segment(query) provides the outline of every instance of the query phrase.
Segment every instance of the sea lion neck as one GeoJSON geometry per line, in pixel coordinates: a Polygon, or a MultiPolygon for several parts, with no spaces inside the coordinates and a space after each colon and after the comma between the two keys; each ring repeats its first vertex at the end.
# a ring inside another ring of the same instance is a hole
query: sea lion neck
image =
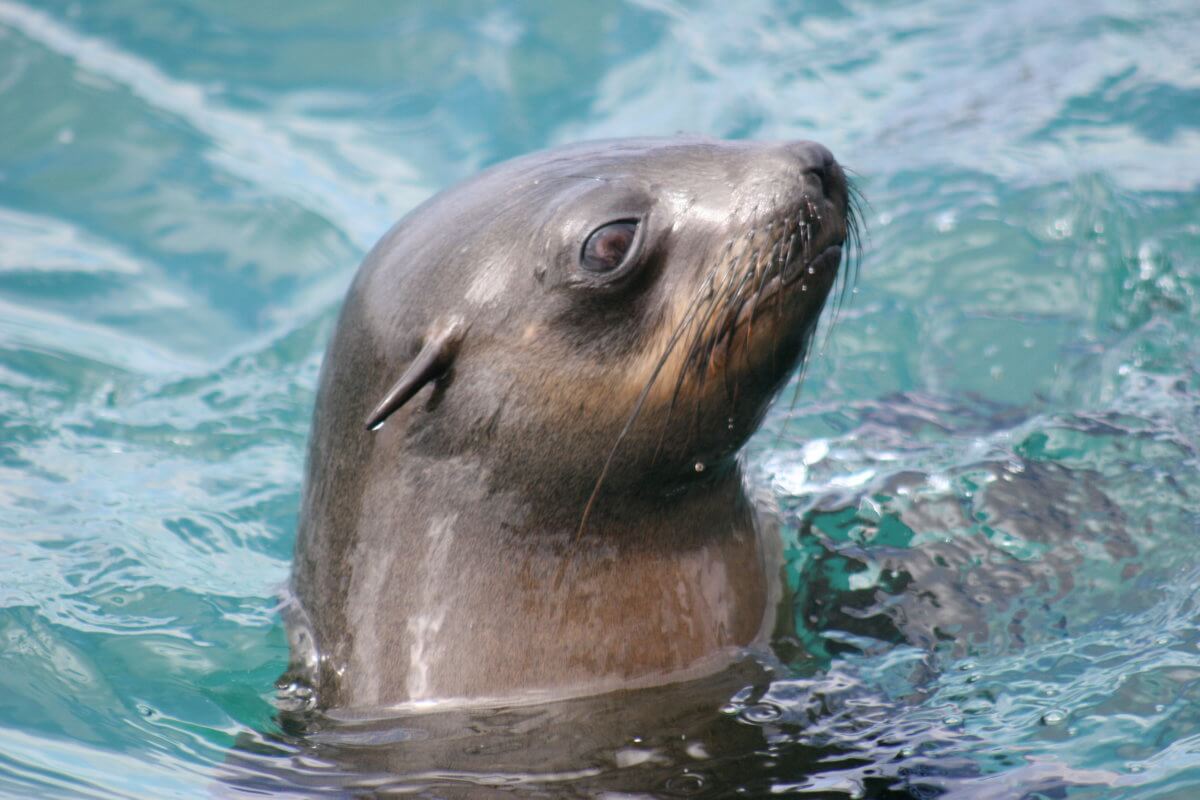
{"type": "Polygon", "coordinates": [[[523,474],[520,480],[494,474],[471,459],[446,459],[417,459],[396,477],[396,484],[413,493],[407,502],[417,505],[439,504],[441,513],[459,517],[461,537],[475,542],[504,540],[506,546],[522,543],[532,551],[542,548],[549,556],[586,552],[594,546],[640,547],[652,543],[655,548],[694,548],[725,534],[742,514],[742,473],[735,459],[706,469],[706,474],[673,483],[658,481],[648,475],[640,491],[623,488],[593,493],[598,480],[594,477],[584,482],[531,481],[523,474]],[[470,482],[472,492],[454,488],[470,482]],[[477,518],[475,511],[480,507],[487,510],[477,518]]]}

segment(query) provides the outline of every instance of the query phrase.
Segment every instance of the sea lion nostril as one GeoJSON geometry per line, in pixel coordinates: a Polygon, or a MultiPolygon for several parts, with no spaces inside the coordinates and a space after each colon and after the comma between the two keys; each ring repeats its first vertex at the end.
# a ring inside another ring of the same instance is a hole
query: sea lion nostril
{"type": "Polygon", "coordinates": [[[822,195],[827,197],[830,193],[829,189],[830,185],[830,173],[828,165],[822,164],[818,166],[809,168],[808,173],[814,176],[819,183],[822,195]]]}
{"type": "Polygon", "coordinates": [[[839,185],[843,180],[840,166],[830,150],[819,143],[808,141],[796,141],[787,143],[784,148],[787,155],[805,176],[812,176],[818,184],[822,196],[829,197],[837,194],[839,185]]]}
{"type": "Polygon", "coordinates": [[[832,155],[825,151],[825,158],[808,168],[807,172],[813,176],[819,183],[822,195],[826,197],[833,197],[838,191],[839,185],[845,181],[840,167],[832,155]]]}

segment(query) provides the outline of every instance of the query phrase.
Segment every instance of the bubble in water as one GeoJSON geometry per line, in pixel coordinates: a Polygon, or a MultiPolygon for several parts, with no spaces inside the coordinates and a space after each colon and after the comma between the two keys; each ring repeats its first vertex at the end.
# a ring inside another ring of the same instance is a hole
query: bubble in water
{"type": "Polygon", "coordinates": [[[674,776],[666,781],[664,787],[669,792],[687,796],[696,794],[702,792],[706,787],[706,783],[703,776],[695,773],[686,772],[682,774],[674,776]]]}
{"type": "Polygon", "coordinates": [[[705,466],[703,462],[695,462],[694,468],[697,473],[701,473],[705,471],[705,466]]]}
{"type": "Polygon", "coordinates": [[[778,707],[772,704],[766,703],[758,703],[744,709],[741,714],[742,719],[748,722],[756,724],[763,724],[777,720],[782,716],[782,710],[778,707]]]}
{"type": "Polygon", "coordinates": [[[962,725],[963,719],[960,715],[951,714],[943,718],[943,722],[946,726],[951,727],[962,725]]]}
{"type": "Polygon", "coordinates": [[[1044,713],[1040,720],[1043,725],[1050,726],[1055,726],[1064,722],[1067,718],[1067,714],[1064,710],[1054,709],[1044,713]]]}

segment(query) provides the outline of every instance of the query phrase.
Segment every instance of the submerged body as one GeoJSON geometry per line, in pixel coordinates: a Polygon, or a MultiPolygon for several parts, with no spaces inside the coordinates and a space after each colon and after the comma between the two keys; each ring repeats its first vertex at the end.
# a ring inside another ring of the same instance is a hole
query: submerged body
{"type": "Polygon", "coordinates": [[[800,362],[838,270],[849,225],[845,176],[826,149],[811,143],[761,144],[682,139],[589,142],[507,162],[438,195],[403,219],[367,256],[348,294],[320,379],[293,578],[292,671],[315,686],[323,708],[376,707],[427,701],[561,697],[664,682],[719,669],[770,624],[771,573],[737,467],[735,454],[758,424],[771,398],[800,362]]]}

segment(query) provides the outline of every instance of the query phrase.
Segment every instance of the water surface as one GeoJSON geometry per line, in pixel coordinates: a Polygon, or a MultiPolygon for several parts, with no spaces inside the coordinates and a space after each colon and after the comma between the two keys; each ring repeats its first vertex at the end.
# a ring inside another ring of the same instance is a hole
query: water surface
{"type": "MultiPolygon", "coordinates": [[[[210,793],[236,739],[276,731],[273,683],[288,658],[275,598],[288,573],[305,442],[317,371],[341,296],[361,255],[394,220],[437,189],[506,157],[577,139],[684,131],[733,138],[818,138],[854,170],[867,197],[869,242],[857,291],[811,363],[801,392],[786,391],[746,453],[748,470],[785,519],[796,622],[775,681],[735,698],[708,734],[724,738],[728,760],[594,753],[590,762],[648,792],[855,797],[895,791],[965,797],[1190,798],[1200,793],[1200,532],[1197,446],[1200,441],[1200,14],[1193,3],[869,2],[532,3],[240,2],[0,0],[0,722],[0,792],[13,797],[193,797],[210,793]],[[738,726],[755,732],[739,752],[738,726]]],[[[535,791],[573,792],[586,775],[562,773],[535,791]]]]}

